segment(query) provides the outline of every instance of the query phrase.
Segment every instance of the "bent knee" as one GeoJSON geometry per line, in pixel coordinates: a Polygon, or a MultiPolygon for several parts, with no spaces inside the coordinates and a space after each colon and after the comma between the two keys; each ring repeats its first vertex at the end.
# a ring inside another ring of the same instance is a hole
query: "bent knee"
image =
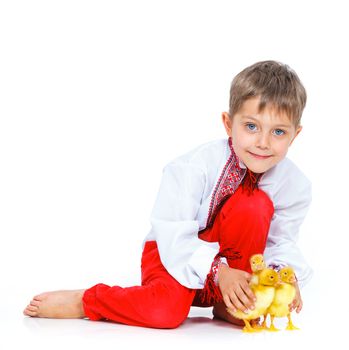
{"type": "Polygon", "coordinates": [[[246,215],[256,219],[260,217],[271,219],[274,212],[274,207],[273,203],[267,194],[262,190],[258,189],[254,190],[252,194],[248,194],[247,192],[240,191],[231,196],[228,200],[224,205],[222,209],[222,213],[225,219],[231,215],[236,215],[237,213],[246,215]]]}
{"type": "Polygon", "coordinates": [[[166,305],[154,305],[154,307],[148,316],[148,322],[150,327],[157,328],[172,329],[176,328],[182,324],[187,317],[189,311],[183,310],[173,307],[166,305]]]}
{"type": "Polygon", "coordinates": [[[268,195],[267,193],[260,189],[258,189],[253,192],[251,204],[254,210],[257,210],[265,214],[272,215],[273,215],[274,211],[274,206],[272,201],[268,195]]]}

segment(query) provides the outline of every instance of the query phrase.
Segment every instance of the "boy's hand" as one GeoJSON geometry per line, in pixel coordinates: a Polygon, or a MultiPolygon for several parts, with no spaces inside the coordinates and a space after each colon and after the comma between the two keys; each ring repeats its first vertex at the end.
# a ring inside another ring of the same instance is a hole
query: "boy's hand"
{"type": "Polygon", "coordinates": [[[298,314],[302,309],[303,304],[302,300],[299,287],[297,282],[295,282],[294,285],[296,289],[296,294],[294,299],[290,305],[289,304],[289,309],[291,313],[295,309],[298,314]]]}
{"type": "Polygon", "coordinates": [[[250,274],[244,271],[236,269],[231,268],[226,265],[222,264],[218,270],[218,285],[222,294],[225,305],[234,312],[238,309],[246,313],[249,309],[253,310],[254,308],[255,295],[253,293],[249,285],[249,282],[251,278],[250,274]]]}

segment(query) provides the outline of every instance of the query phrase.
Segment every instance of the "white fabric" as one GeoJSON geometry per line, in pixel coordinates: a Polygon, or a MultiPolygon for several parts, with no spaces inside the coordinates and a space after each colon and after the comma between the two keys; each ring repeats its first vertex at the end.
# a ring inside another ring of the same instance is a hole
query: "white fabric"
{"type": "MultiPolygon", "coordinates": [[[[180,283],[188,288],[199,289],[203,288],[213,260],[219,249],[218,243],[209,243],[198,238],[198,232],[206,227],[210,200],[216,184],[231,152],[227,139],[213,141],[200,146],[189,152],[175,159],[165,166],[160,186],[150,219],[151,229],[143,243],[156,239],[161,260],[168,272],[180,283]]],[[[271,222],[265,253],[266,264],[291,265],[295,270],[300,286],[308,282],[312,274],[312,270],[307,264],[296,244],[300,226],[304,219],[311,201],[311,183],[299,169],[289,159],[285,158],[275,166],[263,175],[259,183],[259,188],[266,192],[274,204],[275,212],[271,222]]]]}

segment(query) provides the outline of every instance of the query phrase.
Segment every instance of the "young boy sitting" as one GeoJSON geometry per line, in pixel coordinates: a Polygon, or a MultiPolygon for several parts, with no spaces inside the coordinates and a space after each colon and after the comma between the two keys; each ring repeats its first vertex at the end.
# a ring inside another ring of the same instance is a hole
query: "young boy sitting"
{"type": "Polygon", "coordinates": [[[143,242],[141,286],[125,287],[98,284],[86,290],[56,291],[36,295],[24,311],[25,315],[35,317],[106,319],[130,325],[160,328],[176,328],[186,319],[191,306],[213,306],[214,315],[232,323],[240,323],[227,314],[226,308],[245,310],[254,308],[254,296],[249,285],[251,274],[249,259],[252,254],[263,253],[267,264],[277,268],[290,264],[295,269],[298,281],[297,294],[289,308],[298,312],[302,309],[302,300],[298,286],[307,283],[312,273],[296,244],[299,228],[305,217],[311,201],[311,183],[295,165],[286,156],[288,149],[302,128],[300,124],[302,113],[306,103],[306,92],[296,73],[286,65],[273,61],[263,61],[248,67],[236,76],[231,84],[229,111],[222,114],[222,119],[228,138],[207,143],[173,160],[165,166],[158,194],[150,217],[152,228],[143,242]]]}

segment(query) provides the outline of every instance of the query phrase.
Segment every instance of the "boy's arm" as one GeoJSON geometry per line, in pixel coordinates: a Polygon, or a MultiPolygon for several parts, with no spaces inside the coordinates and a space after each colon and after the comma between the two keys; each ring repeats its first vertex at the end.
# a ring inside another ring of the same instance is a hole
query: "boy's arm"
{"type": "Polygon", "coordinates": [[[293,267],[297,277],[298,283],[301,287],[309,281],[313,273],[312,269],[310,268],[297,245],[298,236],[300,227],[308,211],[311,201],[312,194],[310,181],[297,173],[290,176],[283,184],[274,198],[274,204],[275,212],[270,226],[266,248],[264,253],[267,264],[282,267],[288,265],[293,267]]]}
{"type": "Polygon", "coordinates": [[[203,288],[207,274],[210,270],[212,262],[219,249],[218,243],[212,243],[206,242],[198,238],[199,223],[196,219],[200,206],[206,183],[206,176],[203,170],[199,166],[181,161],[176,161],[167,165],[164,169],[159,191],[151,215],[151,231],[147,237],[152,237],[156,240],[161,260],[168,272],[180,283],[188,288],[199,289],[203,288]]]}

